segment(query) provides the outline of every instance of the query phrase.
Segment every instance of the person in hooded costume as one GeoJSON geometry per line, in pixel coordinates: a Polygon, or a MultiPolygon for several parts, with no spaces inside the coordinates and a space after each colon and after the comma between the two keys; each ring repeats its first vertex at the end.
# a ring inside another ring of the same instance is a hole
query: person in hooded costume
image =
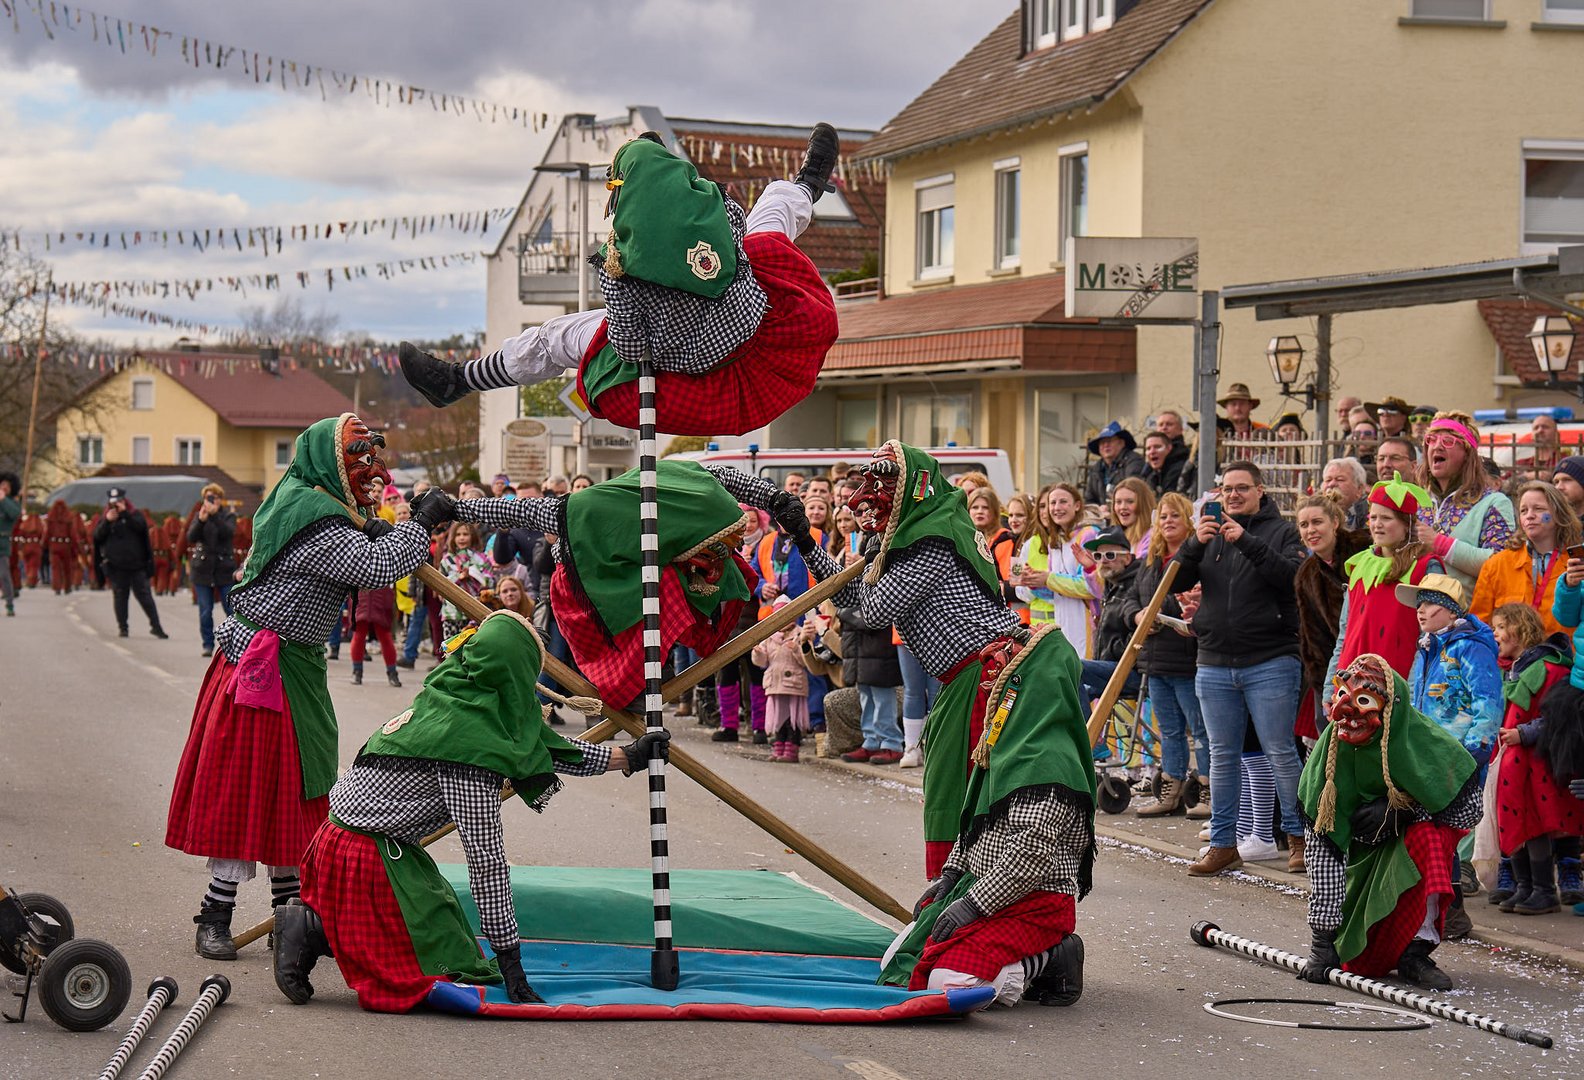
{"type": "MultiPolygon", "coordinates": [[[[551,587],[552,610],[581,672],[598,688],[603,699],[622,707],[636,700],[643,690],[642,567],[639,469],[562,497],[462,500],[455,509],[457,520],[475,522],[492,529],[532,529],[558,538],[551,587]]],[[[661,567],[661,624],[663,653],[678,644],[706,657],[731,637],[757,583],[757,575],[737,551],[749,520],[719,479],[733,470],[674,459],[657,462],[658,539],[661,567]]]]}
{"type": "Polygon", "coordinates": [[[828,190],[839,153],[838,133],[827,123],[813,129],[804,163],[793,181],[770,182],[748,213],[651,131],[621,146],[608,168],[610,238],[590,260],[597,268],[605,309],[565,315],[528,329],[485,357],[455,366],[402,342],[401,367],[408,382],[435,406],[447,406],[471,392],[537,383],[576,367],[578,389],[592,414],[631,429],[638,426],[638,363],[647,352],[655,363],[658,430],[683,435],[739,435],[763,426],[809,394],[838,332],[834,301],[813,263],[794,243],[812,219],[813,203],[828,190]]]}
{"type": "Polygon", "coordinates": [[[1477,763],[1457,738],[1411,707],[1409,687],[1382,656],[1365,653],[1339,673],[1329,719],[1300,779],[1299,797],[1306,824],[1306,864],[1311,886],[1308,919],[1312,934],[1311,953],[1300,978],[1324,985],[1327,970],[1338,967],[1363,976],[1380,977],[1395,968],[1402,978],[1427,990],[1448,991],[1454,983],[1432,960],[1454,892],[1458,841],[1481,820],[1482,796],[1477,763]]]}
{"type": "Polygon", "coordinates": [[[336,777],[338,729],[327,685],[323,646],[350,593],[390,585],[428,559],[430,529],[449,519],[452,499],[434,489],[413,502],[412,521],[393,526],[374,516],[359,530],[349,514],[377,507],[389,476],[379,454],[385,440],[352,413],[316,422],[297,437],[293,462],[260,507],[241,582],[232,592],[233,613],[215,633],[216,653],[202,684],[172,790],[165,843],[170,847],[207,858],[212,879],[195,920],[197,954],[212,959],[236,959],[229,927],[240,882],[253,879],[256,862],[268,866],[276,907],[299,894],[298,862],[326,812],[326,797],[336,777]]]}
{"type": "Polygon", "coordinates": [[[302,896],[277,910],[273,966],[276,984],[293,1004],[306,1004],[314,992],[309,977],[319,956],[333,956],[362,1009],[405,1013],[424,1001],[435,982],[502,983],[513,1003],[542,1003],[524,975],[501,819],[503,783],[538,813],[562,785],[556,773],[588,777],[620,768],[627,776],[645,770],[650,758],[667,758],[669,731],[649,732],[620,749],[563,738],[546,725],[534,690],[544,651],[527,617],[504,609],[485,618],[426,680],[413,705],[376,731],[329,794],[330,816],[318,829],[303,860],[302,896]],[[466,855],[470,890],[494,956],[485,957],[453,891],[422,846],[423,837],[454,823],[466,855]]]}

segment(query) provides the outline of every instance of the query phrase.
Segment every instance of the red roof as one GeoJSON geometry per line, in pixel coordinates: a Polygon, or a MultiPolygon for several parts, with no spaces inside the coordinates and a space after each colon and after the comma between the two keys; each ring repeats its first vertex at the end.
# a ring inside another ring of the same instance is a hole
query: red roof
{"type": "Polygon", "coordinates": [[[1100,327],[1094,320],[1067,319],[1064,315],[1064,275],[1045,274],[1003,282],[939,288],[878,301],[838,304],[840,337],[825,359],[824,371],[833,372],[897,366],[960,365],[1015,360],[1020,370],[1046,372],[1134,372],[1136,365],[1136,335],[1131,328],[1100,327]]]}
{"type": "Polygon", "coordinates": [[[1540,315],[1560,313],[1555,308],[1523,300],[1505,300],[1488,299],[1478,301],[1478,309],[1500,350],[1506,371],[1518,377],[1523,386],[1543,387],[1548,385],[1548,377],[1541,369],[1527,335],[1540,315]]]}
{"type": "Polygon", "coordinates": [[[292,367],[290,359],[282,358],[277,375],[261,367],[257,354],[237,354],[190,352],[144,352],[142,358],[154,364],[216,412],[225,423],[237,427],[267,427],[304,428],[318,420],[353,410],[353,401],[309,369],[292,367]]]}

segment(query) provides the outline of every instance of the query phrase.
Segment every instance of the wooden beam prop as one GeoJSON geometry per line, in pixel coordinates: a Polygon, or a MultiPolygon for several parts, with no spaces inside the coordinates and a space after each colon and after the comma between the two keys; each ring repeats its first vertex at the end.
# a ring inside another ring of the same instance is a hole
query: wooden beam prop
{"type": "Polygon", "coordinates": [[[1094,703],[1088,723],[1088,735],[1092,749],[1104,735],[1105,725],[1142,648],[1169,593],[1179,567],[1176,561],[1167,562],[1162,579],[1148,605],[1102,694],[1094,703]]]}

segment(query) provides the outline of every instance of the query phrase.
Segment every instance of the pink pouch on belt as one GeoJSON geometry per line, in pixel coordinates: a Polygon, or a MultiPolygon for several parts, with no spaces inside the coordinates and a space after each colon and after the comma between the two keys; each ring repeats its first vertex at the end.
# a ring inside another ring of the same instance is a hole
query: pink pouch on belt
{"type": "Polygon", "coordinates": [[[254,633],[238,664],[234,693],[237,704],[254,708],[266,709],[280,713],[285,711],[285,701],[279,663],[280,640],[276,633],[267,629],[260,629],[254,633]]]}

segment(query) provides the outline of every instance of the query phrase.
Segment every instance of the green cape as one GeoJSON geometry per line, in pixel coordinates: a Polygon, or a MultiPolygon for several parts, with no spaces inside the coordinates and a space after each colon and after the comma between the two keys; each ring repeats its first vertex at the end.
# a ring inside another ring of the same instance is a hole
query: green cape
{"type": "MultiPolygon", "coordinates": [[[[564,563],[576,589],[580,589],[612,638],[642,621],[642,553],[640,545],[640,471],[635,469],[570,495],[565,501],[566,528],[562,538],[564,563]]],[[[670,563],[706,540],[736,525],[744,516],[737,502],[708,471],[693,461],[660,460],[656,467],[660,564],[663,572],[677,573],[670,563]]],[[[712,615],[723,601],[746,599],[750,591],[736,562],[727,559],[716,591],[707,595],[684,589],[691,605],[702,614],[712,615]]]]}
{"type": "Polygon", "coordinates": [[[1000,581],[995,561],[984,536],[974,527],[968,513],[966,494],[948,483],[938,462],[925,452],[892,439],[888,444],[904,467],[881,548],[864,577],[871,584],[878,581],[887,559],[921,541],[933,538],[946,539],[952,544],[958,559],[989,597],[999,602],[1001,595],[1000,581]]]}
{"type": "Polygon", "coordinates": [[[635,139],[619,148],[608,170],[608,185],[614,184],[611,202],[613,221],[610,237],[599,251],[613,277],[628,276],[710,298],[717,298],[731,285],[736,273],[736,244],[719,185],[701,178],[693,164],[648,139],[635,139]]]}
{"type": "Polygon", "coordinates": [[[542,663],[542,648],[526,619],[508,611],[496,611],[486,618],[476,631],[427,677],[411,708],[388,722],[365,743],[361,753],[456,762],[487,769],[509,779],[523,801],[538,810],[558,787],[552,763],[581,763],[583,750],[547,727],[534,688],[542,663]]]}
{"type": "MultiPolygon", "coordinates": [[[[1351,845],[1351,815],[1360,805],[1387,797],[1380,749],[1381,729],[1365,745],[1357,747],[1338,741],[1335,773],[1336,807],[1334,824],[1325,835],[1349,858],[1342,924],[1337,940],[1338,954],[1345,962],[1360,954],[1367,943],[1367,930],[1389,914],[1402,894],[1418,882],[1420,875],[1402,840],[1377,846],[1351,845]]],[[[1479,767],[1460,741],[1411,706],[1409,689],[1402,677],[1393,672],[1388,763],[1394,785],[1433,815],[1450,805],[1479,767]]],[[[1300,778],[1299,795],[1302,810],[1311,823],[1315,822],[1326,781],[1326,763],[1334,736],[1334,725],[1325,726],[1300,778]]]]}
{"type": "Polygon", "coordinates": [[[296,438],[294,460],[261,505],[253,520],[253,540],[236,593],[251,586],[279,553],[303,529],[326,518],[339,517],[350,521],[347,508],[356,505],[345,474],[341,446],[341,429],[355,414],[349,413],[315,422],[296,438]]]}

